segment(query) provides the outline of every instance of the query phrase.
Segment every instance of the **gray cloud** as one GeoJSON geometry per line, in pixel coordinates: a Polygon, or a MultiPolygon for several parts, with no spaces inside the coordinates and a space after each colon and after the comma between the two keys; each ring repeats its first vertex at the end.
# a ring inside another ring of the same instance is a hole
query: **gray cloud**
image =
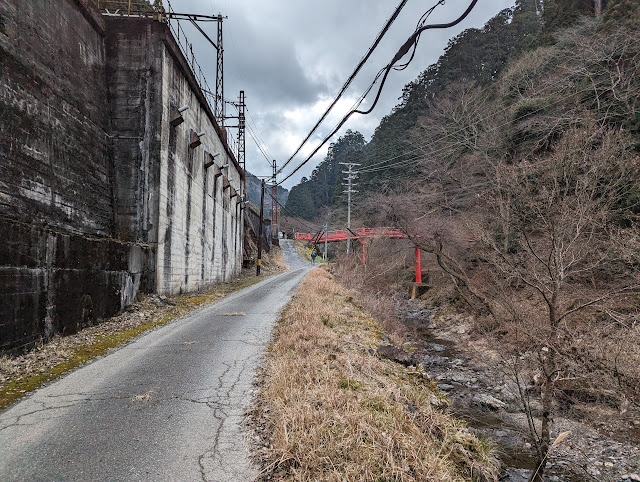
{"type": "MultiPolygon", "coordinates": [[[[268,146],[268,156],[277,158],[280,164],[287,159],[318,119],[321,110],[319,102],[332,99],[366,51],[398,2],[380,0],[325,0],[321,2],[294,0],[273,0],[266,2],[255,0],[193,0],[188,7],[191,13],[215,14],[219,12],[229,17],[224,23],[225,69],[225,98],[236,99],[240,89],[245,90],[255,132],[268,146]]],[[[500,10],[514,5],[514,0],[493,0],[479,3],[469,17],[454,29],[427,32],[423,35],[414,61],[407,70],[392,73],[385,87],[380,103],[369,117],[353,116],[343,129],[360,130],[368,140],[379,120],[397,104],[404,85],[412,81],[441,55],[449,39],[469,27],[480,27],[500,10]]],[[[364,91],[376,74],[393,56],[399,47],[413,31],[419,18],[435,1],[427,3],[411,0],[406,6],[385,38],[346,94],[346,98],[355,99],[364,91]]],[[[215,53],[195,30],[190,29],[189,36],[211,86],[215,78],[215,53]]],[[[268,175],[272,170],[247,133],[247,169],[259,175],[268,175]]],[[[437,8],[429,21],[446,22],[456,18],[468,6],[468,0],[448,0],[446,4],[437,8]]],[[[298,172],[285,186],[290,187],[304,175],[308,175],[327,152],[322,149],[311,162],[298,172]]],[[[321,133],[326,134],[337,121],[336,116],[322,126],[321,133]]],[[[215,36],[215,24],[205,26],[208,32],[215,36]]],[[[294,166],[304,158],[297,157],[290,165],[294,166]]]]}

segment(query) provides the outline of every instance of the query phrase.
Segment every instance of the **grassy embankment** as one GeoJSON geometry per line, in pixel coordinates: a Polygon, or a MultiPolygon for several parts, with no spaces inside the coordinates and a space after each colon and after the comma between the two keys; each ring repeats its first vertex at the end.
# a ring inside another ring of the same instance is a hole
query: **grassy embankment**
{"type": "MultiPolygon", "coordinates": [[[[20,356],[0,356],[0,410],[33,390],[94,358],[104,355],[107,351],[130,341],[147,331],[164,325],[192,311],[260,281],[265,277],[255,277],[255,267],[243,271],[240,277],[232,281],[219,284],[198,292],[167,297],[147,296],[131,306],[123,313],[95,325],[83,329],[76,334],[63,337],[57,336],[20,356]]],[[[281,272],[285,269],[281,251],[277,250],[273,255],[267,255],[262,273],[268,275],[281,272]]]]}
{"type": "MultiPolygon", "coordinates": [[[[294,241],[294,245],[300,257],[305,260],[311,262],[312,260],[311,256],[312,246],[308,245],[306,241],[296,240],[298,241],[294,241]]],[[[315,260],[317,264],[325,263],[322,257],[322,255],[318,255],[315,260]]]]}
{"type": "Polygon", "coordinates": [[[263,468],[263,478],[306,480],[496,480],[498,467],[491,445],[475,437],[447,413],[448,400],[420,370],[377,358],[375,350],[383,341],[380,325],[355,304],[348,291],[341,287],[323,267],[309,274],[285,311],[276,329],[266,362],[260,377],[260,387],[252,417],[262,439],[263,447],[257,453],[263,468]]]}

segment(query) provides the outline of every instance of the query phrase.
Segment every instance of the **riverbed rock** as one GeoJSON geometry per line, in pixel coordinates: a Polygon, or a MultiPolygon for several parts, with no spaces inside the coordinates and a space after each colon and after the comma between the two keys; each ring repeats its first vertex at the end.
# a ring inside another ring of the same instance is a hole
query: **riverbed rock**
{"type": "Polygon", "coordinates": [[[504,475],[500,480],[504,481],[515,482],[528,482],[530,475],[531,475],[530,470],[525,469],[521,469],[509,467],[505,471],[504,475]]]}
{"type": "Polygon", "coordinates": [[[488,408],[492,410],[498,410],[506,408],[508,406],[504,402],[490,395],[482,393],[474,395],[473,400],[478,405],[488,408]]]}
{"type": "Polygon", "coordinates": [[[441,384],[437,384],[437,388],[442,391],[449,391],[454,389],[454,386],[449,384],[443,383],[439,383],[441,384]]]}
{"type": "Polygon", "coordinates": [[[437,343],[433,343],[428,345],[431,349],[437,352],[442,352],[446,351],[447,347],[443,345],[437,343]]]}
{"type": "Polygon", "coordinates": [[[412,355],[408,353],[402,349],[391,345],[381,345],[377,350],[377,354],[380,358],[385,359],[391,360],[404,365],[409,366],[414,364],[412,355]]]}

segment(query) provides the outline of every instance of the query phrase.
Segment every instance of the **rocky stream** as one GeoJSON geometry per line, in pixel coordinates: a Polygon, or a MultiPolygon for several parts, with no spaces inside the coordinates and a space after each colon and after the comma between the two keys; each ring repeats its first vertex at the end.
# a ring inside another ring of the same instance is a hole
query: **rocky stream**
{"type": "MultiPolygon", "coordinates": [[[[417,302],[402,301],[398,306],[408,330],[411,353],[396,360],[404,364],[421,365],[442,392],[446,393],[450,399],[452,412],[468,423],[468,428],[480,436],[492,440],[496,446],[503,466],[501,481],[527,482],[535,467],[526,420],[520,408],[517,386],[504,371],[497,353],[476,337],[471,337],[471,324],[460,315],[440,316],[437,324],[433,322],[434,310],[417,302]]],[[[552,440],[561,432],[570,431],[570,437],[553,449],[543,479],[550,481],[640,481],[640,419],[635,412],[629,423],[635,430],[607,433],[607,424],[603,423],[597,429],[577,419],[558,417],[554,420],[552,440]]],[[[537,410],[535,396],[533,410],[537,410]]],[[[390,353],[389,358],[399,358],[390,353]]]]}

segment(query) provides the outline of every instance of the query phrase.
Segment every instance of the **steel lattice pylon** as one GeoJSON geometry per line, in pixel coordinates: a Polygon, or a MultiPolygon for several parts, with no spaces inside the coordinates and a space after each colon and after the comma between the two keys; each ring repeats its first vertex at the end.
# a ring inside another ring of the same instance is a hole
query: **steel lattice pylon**
{"type": "Polygon", "coordinates": [[[224,49],[223,46],[223,33],[222,26],[224,18],[220,13],[217,18],[218,19],[217,26],[217,64],[216,75],[215,102],[214,115],[224,133],[224,118],[225,112],[224,93],[223,60],[224,49]]]}
{"type": "MultiPolygon", "coordinates": [[[[238,127],[238,161],[243,171],[245,171],[245,159],[246,161],[245,149],[245,94],[243,90],[241,90],[239,95],[238,114],[238,120],[239,118],[238,127]]],[[[246,192],[246,177],[245,180],[245,184],[243,190],[243,194],[247,193],[246,192]]]]}

